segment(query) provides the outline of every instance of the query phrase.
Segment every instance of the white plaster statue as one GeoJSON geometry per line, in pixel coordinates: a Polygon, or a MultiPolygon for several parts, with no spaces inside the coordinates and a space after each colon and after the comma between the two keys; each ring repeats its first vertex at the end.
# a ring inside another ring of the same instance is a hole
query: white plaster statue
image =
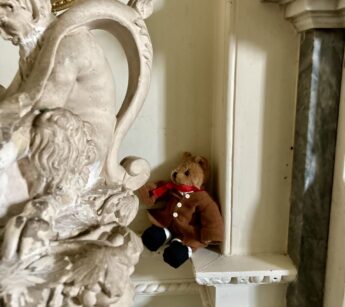
{"type": "Polygon", "coordinates": [[[9,88],[0,87],[0,207],[0,218],[10,215],[0,235],[1,247],[0,274],[0,306],[131,306],[133,291],[130,281],[130,276],[142,250],[141,240],[127,228],[137,213],[138,201],[133,192],[145,183],[150,173],[149,165],[142,159],[129,157],[118,163],[117,153],[122,140],[141,108],[149,87],[152,59],[152,46],[144,21],[152,12],[152,0],[132,0],[126,5],[116,0],[79,0],[68,10],[57,17],[53,15],[50,0],[0,0],[0,36],[19,46],[20,54],[19,71],[9,88]],[[120,41],[128,58],[129,82],[126,97],[117,114],[112,74],[102,51],[91,33],[91,29],[102,29],[110,32],[120,41]],[[4,196],[12,183],[7,170],[17,162],[28,187],[28,197],[19,213],[11,215],[4,196]]]}

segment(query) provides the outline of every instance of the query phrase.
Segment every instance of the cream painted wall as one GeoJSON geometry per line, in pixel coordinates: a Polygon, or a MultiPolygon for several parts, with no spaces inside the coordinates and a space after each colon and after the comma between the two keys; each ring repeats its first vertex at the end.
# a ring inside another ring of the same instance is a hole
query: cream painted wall
{"type": "MultiPolygon", "coordinates": [[[[125,140],[121,151],[122,155],[133,154],[146,158],[152,166],[152,180],[169,178],[171,170],[178,162],[182,153],[187,150],[211,158],[211,136],[214,89],[213,74],[213,65],[215,10],[214,2],[209,0],[156,0],[155,5],[155,13],[149,18],[147,22],[154,48],[154,59],[152,84],[149,95],[139,117],[125,140]]],[[[144,205],[132,227],[140,231],[147,222],[145,209],[144,205]]]]}
{"type": "Polygon", "coordinates": [[[18,62],[19,58],[18,53],[18,49],[7,42],[6,42],[1,39],[0,40],[0,49],[1,53],[0,60],[0,84],[1,84],[5,86],[9,85],[17,70],[18,66],[18,62]]]}
{"type": "Polygon", "coordinates": [[[164,178],[170,175],[170,171],[183,151],[187,150],[210,157],[211,129],[211,118],[213,103],[212,99],[213,95],[212,61],[213,57],[213,1],[207,0],[157,0],[155,3],[156,11],[147,21],[154,48],[154,56],[153,77],[151,89],[145,105],[139,117],[124,143],[122,155],[133,153],[148,159],[153,169],[153,178],[164,178]]]}

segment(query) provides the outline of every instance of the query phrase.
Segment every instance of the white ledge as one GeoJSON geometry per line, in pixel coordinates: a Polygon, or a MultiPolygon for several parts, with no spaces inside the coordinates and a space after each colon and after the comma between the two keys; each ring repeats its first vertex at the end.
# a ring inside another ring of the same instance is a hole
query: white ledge
{"type": "Polygon", "coordinates": [[[191,262],[189,260],[178,269],[175,269],[171,267],[163,261],[162,252],[156,253],[151,253],[146,248],[143,253],[132,277],[132,280],[134,284],[136,295],[150,295],[148,296],[177,294],[194,293],[198,292],[200,286],[195,281],[191,262]]]}
{"type": "Polygon", "coordinates": [[[261,0],[264,2],[271,2],[279,4],[284,8],[285,14],[285,18],[289,20],[294,25],[298,31],[305,31],[311,29],[322,28],[326,29],[333,28],[345,28],[345,0],[272,0],[261,0]]]}
{"type": "Polygon", "coordinates": [[[210,286],[236,284],[246,284],[255,285],[293,282],[296,278],[297,270],[288,256],[275,254],[244,256],[224,256],[216,252],[209,249],[200,249],[193,254],[192,261],[188,261],[178,269],[174,269],[162,261],[162,253],[151,253],[145,249],[132,277],[135,289],[136,295],[163,295],[193,293],[200,291],[200,285],[205,286],[210,286]]]}
{"type": "Polygon", "coordinates": [[[284,283],[291,282],[296,280],[297,270],[288,256],[275,254],[246,256],[224,256],[214,251],[207,249],[201,249],[194,253],[192,260],[197,283],[201,285],[213,286],[223,284],[261,284],[284,283]]]}

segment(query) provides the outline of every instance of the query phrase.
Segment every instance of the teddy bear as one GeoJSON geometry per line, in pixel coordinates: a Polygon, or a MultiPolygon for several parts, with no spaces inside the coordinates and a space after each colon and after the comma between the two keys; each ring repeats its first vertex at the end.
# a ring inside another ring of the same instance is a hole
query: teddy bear
{"type": "Polygon", "coordinates": [[[209,164],[206,158],[199,156],[195,156],[188,152],[183,154],[182,160],[179,164],[171,173],[171,182],[153,182],[145,184],[139,191],[142,200],[148,207],[152,207],[158,200],[164,201],[164,208],[148,209],[148,215],[152,225],[143,232],[142,237],[143,244],[151,251],[156,251],[165,244],[168,244],[163,253],[163,257],[164,261],[174,268],[178,268],[188,259],[192,256],[192,252],[198,248],[222,242],[224,233],[224,228],[223,221],[218,204],[214,201],[204,188],[209,172],[209,164]]]}

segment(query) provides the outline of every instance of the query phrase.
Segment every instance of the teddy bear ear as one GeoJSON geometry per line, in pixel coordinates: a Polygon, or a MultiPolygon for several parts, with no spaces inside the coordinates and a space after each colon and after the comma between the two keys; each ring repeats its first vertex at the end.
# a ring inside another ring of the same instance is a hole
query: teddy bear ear
{"type": "Polygon", "coordinates": [[[209,170],[209,164],[207,159],[201,156],[196,156],[194,160],[195,162],[199,164],[206,174],[209,170]]]}
{"type": "Polygon", "coordinates": [[[185,161],[192,158],[192,154],[189,152],[184,152],[182,157],[182,161],[185,161]]]}

